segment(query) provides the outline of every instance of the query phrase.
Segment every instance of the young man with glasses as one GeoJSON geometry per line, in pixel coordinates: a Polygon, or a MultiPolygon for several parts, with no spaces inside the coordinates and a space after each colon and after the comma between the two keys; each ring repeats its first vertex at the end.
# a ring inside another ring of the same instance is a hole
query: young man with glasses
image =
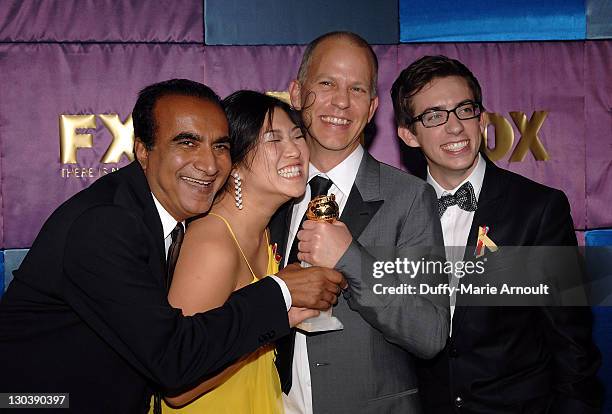
{"type": "MultiPolygon", "coordinates": [[[[427,180],[435,189],[439,200],[438,207],[448,259],[452,261],[473,259],[480,227],[488,227],[487,237],[499,246],[569,246],[577,245],[568,200],[563,192],[542,185],[497,167],[480,153],[481,137],[486,125],[480,85],[474,75],[459,61],[442,56],[425,56],[404,69],[394,83],[391,92],[399,136],[408,146],[421,148],[427,161],[427,180]]],[[[589,308],[535,307],[481,307],[455,306],[455,296],[451,300],[451,333],[444,351],[432,360],[422,362],[420,372],[420,393],[426,412],[437,413],[463,412],[478,413],[584,413],[599,412],[601,394],[595,375],[600,363],[600,355],[591,338],[591,316],[589,308]]],[[[467,283],[451,276],[451,286],[467,283]]]]}

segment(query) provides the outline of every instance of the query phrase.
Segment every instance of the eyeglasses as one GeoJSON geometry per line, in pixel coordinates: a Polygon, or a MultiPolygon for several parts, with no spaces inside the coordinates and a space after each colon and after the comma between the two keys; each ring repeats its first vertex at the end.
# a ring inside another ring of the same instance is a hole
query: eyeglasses
{"type": "Polygon", "coordinates": [[[450,110],[438,109],[426,111],[409,121],[409,125],[410,125],[420,120],[424,127],[430,128],[442,125],[448,122],[450,113],[454,113],[459,120],[466,120],[479,117],[482,111],[482,107],[480,103],[476,102],[465,102],[450,110]]]}

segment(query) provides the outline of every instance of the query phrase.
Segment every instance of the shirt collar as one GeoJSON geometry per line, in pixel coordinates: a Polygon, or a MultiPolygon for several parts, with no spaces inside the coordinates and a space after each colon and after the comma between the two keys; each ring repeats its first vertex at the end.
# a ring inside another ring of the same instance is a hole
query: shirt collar
{"type": "Polygon", "coordinates": [[[359,144],[357,147],[350,155],[337,165],[326,173],[321,172],[311,163],[309,167],[309,182],[314,176],[319,175],[328,177],[333,183],[344,195],[348,196],[355,181],[356,176],[364,154],[364,148],[359,144]]]}
{"type": "Polygon", "coordinates": [[[453,189],[449,190],[445,189],[437,183],[430,173],[429,167],[427,167],[427,182],[433,186],[436,192],[438,198],[446,194],[454,194],[460,186],[469,181],[473,187],[476,198],[478,200],[484,178],[486,167],[486,163],[480,153],[478,153],[478,158],[477,165],[469,176],[453,189]]]}
{"type": "Polygon", "coordinates": [[[151,193],[162,224],[163,234],[165,240],[168,237],[174,229],[178,223],[176,219],[169,213],[165,209],[155,196],[153,193],[151,193]]]}

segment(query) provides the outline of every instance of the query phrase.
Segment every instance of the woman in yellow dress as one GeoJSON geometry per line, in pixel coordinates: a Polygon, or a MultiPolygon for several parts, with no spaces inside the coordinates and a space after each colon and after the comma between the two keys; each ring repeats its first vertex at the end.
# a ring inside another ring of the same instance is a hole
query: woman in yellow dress
{"type": "MultiPolygon", "coordinates": [[[[277,272],[279,259],[270,243],[267,225],[272,215],[283,203],[304,193],[308,175],[308,148],[299,125],[299,119],[289,106],[278,99],[253,91],[238,91],[226,98],[224,104],[228,116],[233,169],[224,191],[220,192],[209,214],[189,223],[169,293],[169,302],[189,315],[221,306],[233,291],[255,282],[260,278],[277,272]]],[[[207,380],[186,393],[173,398],[167,397],[162,405],[162,412],[196,413],[269,414],[283,413],[280,382],[274,364],[274,345],[268,345],[235,363],[216,376],[207,380]]]]}

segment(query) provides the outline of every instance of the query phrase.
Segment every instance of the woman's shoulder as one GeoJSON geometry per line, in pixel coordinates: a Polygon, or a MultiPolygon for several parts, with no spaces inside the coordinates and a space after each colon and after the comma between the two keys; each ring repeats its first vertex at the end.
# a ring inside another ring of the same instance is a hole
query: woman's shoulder
{"type": "Polygon", "coordinates": [[[209,214],[193,221],[188,225],[185,237],[185,246],[193,245],[197,246],[202,255],[213,258],[217,261],[222,261],[232,263],[239,263],[239,253],[236,248],[235,242],[228,226],[219,216],[209,214]]]}
{"type": "Polygon", "coordinates": [[[187,229],[190,231],[197,232],[198,235],[205,235],[212,231],[215,231],[220,234],[223,230],[227,231],[227,226],[221,216],[212,213],[204,216],[199,217],[188,224],[187,229]]]}
{"type": "Polygon", "coordinates": [[[184,314],[188,315],[221,306],[236,288],[238,271],[240,267],[240,257],[229,232],[222,221],[213,217],[203,217],[192,222],[188,225],[184,240],[182,245],[169,294],[170,303],[174,306],[182,309],[184,314]]]}

